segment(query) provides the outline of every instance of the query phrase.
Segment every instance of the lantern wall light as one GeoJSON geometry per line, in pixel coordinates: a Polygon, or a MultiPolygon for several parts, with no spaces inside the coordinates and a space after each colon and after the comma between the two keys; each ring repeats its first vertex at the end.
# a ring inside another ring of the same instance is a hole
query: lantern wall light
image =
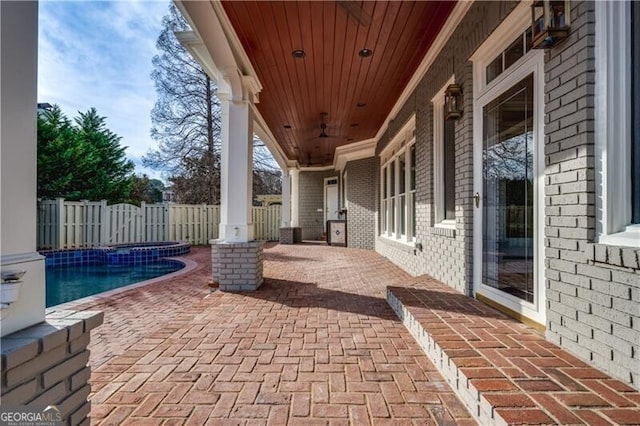
{"type": "Polygon", "coordinates": [[[552,0],[541,0],[533,2],[531,7],[532,13],[532,37],[531,48],[550,48],[562,40],[568,37],[571,23],[570,8],[570,0],[564,0],[554,1],[552,0]]]}
{"type": "Polygon", "coordinates": [[[444,113],[446,120],[456,120],[462,116],[462,107],[463,103],[462,98],[462,87],[455,83],[448,86],[445,91],[445,98],[444,113]]]}

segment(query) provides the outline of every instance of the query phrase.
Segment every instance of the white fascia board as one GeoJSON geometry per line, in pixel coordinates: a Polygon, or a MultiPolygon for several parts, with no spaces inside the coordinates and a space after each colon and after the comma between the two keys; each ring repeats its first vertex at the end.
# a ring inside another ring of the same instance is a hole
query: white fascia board
{"type": "Polygon", "coordinates": [[[388,128],[390,122],[397,114],[413,93],[432,65],[472,5],[475,0],[459,0],[456,4],[447,21],[443,26],[421,63],[402,93],[400,97],[383,123],[375,137],[378,142],[388,128]]]}
{"type": "Polygon", "coordinates": [[[228,89],[233,101],[254,101],[262,86],[231,25],[222,6],[219,1],[193,1],[175,0],[175,4],[193,29],[192,33],[201,41],[211,60],[202,60],[207,58],[201,50],[194,47],[198,45],[195,40],[191,40],[193,48],[188,48],[191,52],[196,51],[196,57],[203,67],[208,67],[207,72],[213,73],[219,77],[216,81],[220,89],[222,80],[226,81],[228,89]],[[210,68],[212,62],[214,70],[210,68]]]}
{"type": "Polygon", "coordinates": [[[334,166],[335,170],[342,171],[348,162],[371,157],[375,155],[377,140],[375,139],[370,139],[361,141],[337,147],[334,154],[334,166]]]}
{"type": "Polygon", "coordinates": [[[262,91],[262,86],[258,78],[254,68],[250,60],[243,47],[241,42],[226,13],[220,1],[218,0],[212,0],[211,3],[214,10],[219,21],[219,23],[225,35],[225,39],[229,46],[233,54],[239,69],[243,72],[243,75],[252,77],[255,81],[257,85],[258,91],[262,91]]]}
{"type": "Polygon", "coordinates": [[[175,32],[175,34],[177,39],[189,53],[200,65],[210,78],[216,82],[219,87],[222,86],[222,90],[228,89],[224,80],[222,72],[216,67],[216,65],[199,35],[194,31],[175,32]]]}

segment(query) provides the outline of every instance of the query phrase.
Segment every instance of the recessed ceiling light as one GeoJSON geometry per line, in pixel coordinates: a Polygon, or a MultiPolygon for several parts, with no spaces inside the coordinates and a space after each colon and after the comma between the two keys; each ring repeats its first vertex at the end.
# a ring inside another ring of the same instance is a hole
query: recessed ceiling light
{"type": "Polygon", "coordinates": [[[306,54],[304,51],[305,50],[297,49],[292,51],[292,56],[295,58],[299,59],[304,58],[306,54]]]}
{"type": "Polygon", "coordinates": [[[358,102],[356,106],[359,108],[365,107],[366,105],[366,103],[362,102],[358,102]]]}
{"type": "Polygon", "coordinates": [[[287,124],[285,124],[284,127],[286,129],[291,129],[291,125],[287,124]]]}
{"type": "Polygon", "coordinates": [[[373,53],[372,49],[364,48],[363,49],[359,51],[359,56],[364,58],[366,57],[370,57],[373,53]]]}

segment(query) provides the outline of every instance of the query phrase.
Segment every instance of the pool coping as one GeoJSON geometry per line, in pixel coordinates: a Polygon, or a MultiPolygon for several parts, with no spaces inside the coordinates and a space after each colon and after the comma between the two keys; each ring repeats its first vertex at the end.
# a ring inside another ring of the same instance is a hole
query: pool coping
{"type": "Polygon", "coordinates": [[[80,305],[100,302],[104,299],[115,296],[121,293],[150,285],[191,272],[199,266],[198,263],[192,260],[181,257],[169,257],[161,259],[182,262],[185,266],[180,270],[167,274],[147,280],[110,290],[100,293],[71,301],[45,308],[47,314],[53,311],[70,310],[76,309],[80,305]]]}
{"type": "Polygon", "coordinates": [[[79,266],[99,264],[120,265],[136,265],[148,263],[164,258],[181,257],[185,256],[190,252],[191,244],[184,241],[170,241],[162,242],[101,245],[100,246],[56,249],[38,250],[39,254],[45,256],[45,266],[50,267],[79,266]]]}

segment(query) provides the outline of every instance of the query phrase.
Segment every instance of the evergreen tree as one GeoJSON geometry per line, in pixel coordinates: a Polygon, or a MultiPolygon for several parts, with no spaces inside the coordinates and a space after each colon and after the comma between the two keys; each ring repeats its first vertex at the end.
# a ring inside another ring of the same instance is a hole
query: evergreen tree
{"type": "Polygon", "coordinates": [[[38,146],[37,165],[38,169],[37,184],[38,197],[51,199],[61,197],[71,200],[89,199],[94,200],[105,199],[113,203],[128,199],[131,186],[134,164],[125,158],[125,147],[120,146],[121,138],[106,128],[105,118],[98,115],[96,110],[92,108],[86,113],[80,113],[73,123],[63,114],[58,106],[54,106],[49,110],[41,111],[37,117],[38,137],[38,146]]]}

